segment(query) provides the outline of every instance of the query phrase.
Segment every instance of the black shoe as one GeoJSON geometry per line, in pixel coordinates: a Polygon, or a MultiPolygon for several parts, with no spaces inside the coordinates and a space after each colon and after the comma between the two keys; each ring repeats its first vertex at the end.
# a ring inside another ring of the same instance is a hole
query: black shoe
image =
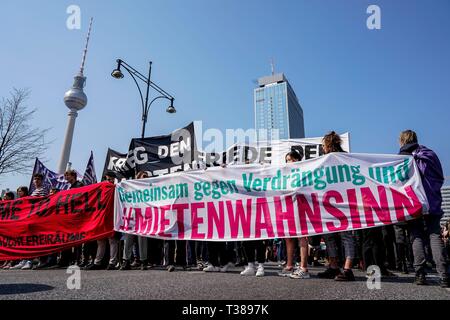
{"type": "Polygon", "coordinates": [[[48,268],[49,266],[49,264],[47,263],[42,263],[40,262],[31,269],[36,270],[41,270],[45,268],[48,268]]]}
{"type": "Polygon", "coordinates": [[[121,266],[120,269],[120,270],[124,271],[125,270],[131,270],[131,265],[129,260],[124,260],[124,261],[121,266]]]}
{"type": "Polygon", "coordinates": [[[199,270],[203,270],[205,267],[204,263],[200,261],[198,262],[197,263],[196,269],[199,270]]]}
{"type": "Polygon", "coordinates": [[[175,267],[173,265],[169,265],[167,268],[167,271],[171,272],[175,271],[175,267]]]}
{"type": "Polygon", "coordinates": [[[58,263],[52,266],[48,267],[48,269],[65,269],[69,267],[69,264],[65,263],[58,263]]]}
{"type": "Polygon", "coordinates": [[[87,265],[85,268],[85,270],[102,270],[105,268],[100,264],[90,263],[92,264],[87,265]]]}
{"type": "Polygon", "coordinates": [[[448,276],[440,279],[440,284],[441,288],[449,288],[450,286],[450,280],[448,276]]]}
{"type": "Polygon", "coordinates": [[[325,266],[317,260],[315,260],[312,262],[312,266],[315,267],[316,267],[325,266]]]}
{"type": "Polygon", "coordinates": [[[108,270],[117,270],[116,265],[112,264],[108,264],[107,268],[105,269],[108,270]]]}
{"type": "Polygon", "coordinates": [[[150,267],[147,260],[143,260],[141,264],[140,269],[143,271],[147,270],[152,267],[150,264],[150,267]]]}
{"type": "Polygon", "coordinates": [[[337,267],[336,269],[331,268],[327,268],[326,270],[317,274],[317,275],[319,278],[330,279],[335,279],[336,276],[342,273],[340,271],[337,267]]]}
{"type": "Polygon", "coordinates": [[[427,283],[426,279],[425,274],[421,273],[422,274],[416,274],[415,278],[415,282],[413,282],[417,285],[426,285],[427,283]]]}
{"type": "Polygon", "coordinates": [[[344,269],[343,273],[337,275],[335,278],[336,281],[355,281],[355,278],[353,273],[351,269],[344,269]]]}
{"type": "Polygon", "coordinates": [[[396,275],[388,270],[386,269],[381,271],[381,275],[384,277],[396,277],[396,275]]]}
{"type": "Polygon", "coordinates": [[[408,267],[406,263],[404,263],[400,269],[401,273],[404,274],[409,274],[409,272],[408,267]]]}

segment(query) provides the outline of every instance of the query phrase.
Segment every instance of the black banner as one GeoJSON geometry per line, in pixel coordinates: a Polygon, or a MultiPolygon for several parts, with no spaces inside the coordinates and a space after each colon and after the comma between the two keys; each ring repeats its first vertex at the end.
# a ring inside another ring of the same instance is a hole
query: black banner
{"type": "Polygon", "coordinates": [[[134,167],[127,163],[128,158],[126,153],[121,153],[109,148],[107,154],[103,171],[102,178],[104,178],[105,174],[109,171],[115,172],[116,176],[119,181],[123,179],[129,179],[134,177],[134,167]]]}
{"type": "Polygon", "coordinates": [[[196,165],[194,161],[197,153],[194,128],[194,123],[190,123],[189,125],[173,132],[169,135],[165,135],[140,139],[133,139],[130,144],[128,157],[133,157],[135,168],[135,172],[146,171],[151,176],[157,176],[190,169],[196,165]]]}
{"type": "Polygon", "coordinates": [[[194,123],[191,123],[187,126],[170,133],[172,134],[153,137],[132,139],[130,144],[128,153],[125,154],[109,149],[105,162],[103,177],[109,169],[115,172],[118,180],[133,178],[138,171],[146,171],[151,176],[157,176],[192,169],[198,167],[196,159],[198,153],[195,140],[194,123]]]}

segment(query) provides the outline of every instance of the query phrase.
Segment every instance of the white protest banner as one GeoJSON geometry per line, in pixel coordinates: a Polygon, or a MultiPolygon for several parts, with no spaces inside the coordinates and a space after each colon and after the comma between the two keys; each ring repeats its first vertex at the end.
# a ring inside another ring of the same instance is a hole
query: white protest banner
{"type": "Polygon", "coordinates": [[[428,212],[428,203],[415,162],[411,156],[333,153],[319,158],[277,166],[267,165],[241,165],[175,173],[171,175],[139,180],[123,181],[117,185],[115,201],[115,231],[164,239],[180,239],[222,241],[231,241],[305,236],[381,226],[409,220],[428,212]]]}
{"type": "MultiPolygon", "coordinates": [[[[262,164],[281,165],[285,163],[285,157],[287,153],[294,150],[298,152],[302,160],[307,160],[319,157],[324,154],[322,146],[322,137],[315,137],[313,138],[292,139],[263,141],[248,143],[239,143],[229,147],[226,151],[220,152],[208,152],[198,151],[197,158],[197,162],[204,163],[206,167],[218,166],[222,164],[262,164]]],[[[345,133],[340,135],[342,141],[341,145],[344,151],[350,152],[350,142],[349,133],[345,133]]]]}

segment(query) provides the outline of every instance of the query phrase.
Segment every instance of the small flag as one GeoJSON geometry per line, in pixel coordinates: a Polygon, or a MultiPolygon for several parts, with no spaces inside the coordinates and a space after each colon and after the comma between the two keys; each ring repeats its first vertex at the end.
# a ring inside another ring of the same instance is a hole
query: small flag
{"type": "Polygon", "coordinates": [[[91,150],[91,154],[87,165],[86,168],[82,182],[84,185],[88,185],[97,183],[96,173],[95,171],[94,162],[93,153],[91,150]]]}

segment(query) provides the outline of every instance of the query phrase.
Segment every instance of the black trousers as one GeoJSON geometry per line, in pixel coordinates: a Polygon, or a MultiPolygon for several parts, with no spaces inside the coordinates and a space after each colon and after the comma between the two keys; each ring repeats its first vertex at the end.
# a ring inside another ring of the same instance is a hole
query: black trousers
{"type": "Polygon", "coordinates": [[[233,262],[234,246],[234,242],[215,242],[209,241],[211,242],[207,242],[208,254],[208,263],[216,267],[219,266],[223,266],[230,262],[233,262]]]}
{"type": "Polygon", "coordinates": [[[196,260],[199,261],[208,261],[208,257],[207,242],[203,241],[195,241],[195,252],[196,260]]]}
{"type": "Polygon", "coordinates": [[[245,264],[247,263],[246,257],[243,246],[243,242],[241,241],[237,241],[235,242],[234,243],[234,254],[236,263],[240,263],[245,264]]]}
{"type": "Polygon", "coordinates": [[[159,265],[163,265],[164,255],[164,240],[152,238],[148,238],[148,261],[150,264],[159,265]]]}
{"type": "Polygon", "coordinates": [[[74,258],[75,262],[88,262],[91,256],[93,262],[94,258],[95,260],[97,249],[97,241],[90,241],[92,242],[87,242],[77,247],[75,247],[75,256],[74,258]]]}
{"type": "Polygon", "coordinates": [[[187,265],[186,254],[187,248],[187,244],[186,240],[170,240],[165,242],[168,250],[168,265],[172,265],[185,266],[187,265]]]}
{"type": "Polygon", "coordinates": [[[382,228],[383,236],[383,240],[386,254],[385,258],[385,262],[387,262],[390,269],[395,269],[396,265],[395,246],[395,233],[393,225],[388,225],[390,226],[383,226],[382,228]]]}
{"type": "Polygon", "coordinates": [[[385,270],[384,264],[386,255],[385,250],[383,239],[383,234],[382,227],[371,228],[362,230],[363,244],[363,258],[365,269],[372,265],[377,265],[381,270],[385,270]]]}
{"type": "Polygon", "coordinates": [[[263,240],[257,240],[253,241],[243,241],[243,246],[246,254],[247,260],[250,263],[256,262],[260,263],[264,263],[265,261],[265,252],[266,248],[265,243],[263,240]]]}

